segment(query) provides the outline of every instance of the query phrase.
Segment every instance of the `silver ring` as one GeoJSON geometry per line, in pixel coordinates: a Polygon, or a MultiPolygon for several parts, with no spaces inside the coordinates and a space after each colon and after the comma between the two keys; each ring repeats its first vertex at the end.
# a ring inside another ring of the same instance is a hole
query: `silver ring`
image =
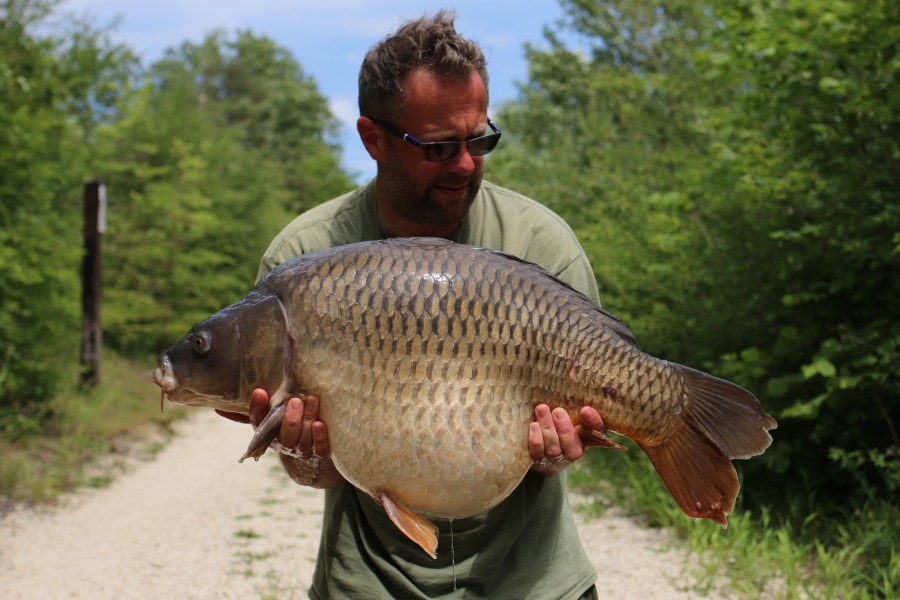
{"type": "Polygon", "coordinates": [[[544,469],[551,465],[555,466],[567,461],[567,460],[564,454],[560,454],[560,455],[551,459],[545,456],[539,461],[534,461],[534,465],[539,469],[544,469]]]}

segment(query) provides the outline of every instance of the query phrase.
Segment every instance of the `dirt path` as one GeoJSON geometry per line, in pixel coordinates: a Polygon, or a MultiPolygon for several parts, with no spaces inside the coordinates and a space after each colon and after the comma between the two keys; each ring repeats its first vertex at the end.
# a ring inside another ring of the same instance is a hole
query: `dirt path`
{"type": "MultiPolygon", "coordinates": [[[[319,491],[298,487],[288,480],[271,452],[256,464],[238,464],[236,458],[248,439],[248,427],[227,421],[208,411],[200,411],[178,426],[179,434],[151,461],[136,464],[106,488],[79,492],[55,508],[42,511],[15,511],[0,520],[0,599],[160,599],[165,598],[198,599],[305,598],[311,579],[319,540],[322,497],[319,491]]],[[[616,598],[665,599],[679,600],[699,597],[683,591],[677,582],[685,557],[672,549],[664,533],[642,528],[625,518],[609,515],[585,522],[579,515],[581,537],[600,575],[598,584],[616,598]]]]}

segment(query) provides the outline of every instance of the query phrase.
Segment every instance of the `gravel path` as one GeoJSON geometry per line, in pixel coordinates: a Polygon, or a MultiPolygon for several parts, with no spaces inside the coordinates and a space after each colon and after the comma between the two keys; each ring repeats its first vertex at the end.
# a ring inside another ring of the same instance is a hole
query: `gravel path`
{"type": "MultiPolygon", "coordinates": [[[[297,486],[288,479],[271,451],[259,463],[236,463],[248,439],[249,426],[229,422],[204,409],[177,425],[179,433],[153,460],[135,463],[106,488],[81,491],[64,500],[58,507],[37,511],[19,510],[0,518],[0,599],[207,599],[304,598],[313,572],[320,531],[322,492],[297,486]]],[[[698,598],[677,582],[686,556],[673,549],[664,532],[640,527],[626,518],[609,514],[587,521],[579,516],[581,537],[600,575],[598,585],[615,597],[649,600],[698,598]]]]}

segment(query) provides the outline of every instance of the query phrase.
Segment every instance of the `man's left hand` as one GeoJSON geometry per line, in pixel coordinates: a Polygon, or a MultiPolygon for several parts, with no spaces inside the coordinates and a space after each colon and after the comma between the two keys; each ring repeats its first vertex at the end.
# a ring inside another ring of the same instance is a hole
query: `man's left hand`
{"type": "MultiPolygon", "coordinates": [[[[530,425],[528,436],[528,448],[535,465],[531,468],[545,476],[551,476],[560,473],[570,464],[580,459],[584,453],[585,446],[566,410],[557,406],[552,412],[547,404],[541,404],[535,407],[535,419],[530,425]]],[[[580,424],[586,429],[605,432],[606,426],[602,418],[596,410],[590,407],[582,407],[579,412],[580,424]]]]}

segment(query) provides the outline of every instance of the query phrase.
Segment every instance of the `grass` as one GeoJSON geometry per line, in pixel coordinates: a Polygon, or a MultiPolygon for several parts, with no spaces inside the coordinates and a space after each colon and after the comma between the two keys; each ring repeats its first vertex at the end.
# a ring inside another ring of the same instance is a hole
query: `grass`
{"type": "MultiPolygon", "coordinates": [[[[166,408],[166,413],[160,413],[157,390],[148,380],[149,362],[132,361],[114,356],[106,356],[101,371],[101,383],[94,389],[82,392],[73,389],[46,403],[38,414],[9,416],[0,422],[0,502],[39,504],[53,501],[62,493],[84,485],[96,487],[107,485],[113,479],[114,461],[103,461],[107,469],[97,472],[95,458],[114,456],[143,436],[149,428],[164,432],[170,431],[172,422],[184,414],[182,410],[166,408]]],[[[141,449],[146,453],[153,454],[162,450],[162,443],[152,443],[141,449]]]]}
{"type": "Polygon", "coordinates": [[[629,453],[591,451],[570,474],[570,485],[583,492],[597,494],[644,520],[648,526],[669,528],[693,553],[688,573],[698,582],[696,591],[715,597],[714,588],[724,584],[728,591],[743,598],[814,599],[859,599],[894,598],[900,591],[900,516],[896,502],[891,499],[872,499],[866,506],[855,508],[829,506],[810,495],[791,497],[783,507],[742,507],[740,497],[726,529],[705,520],[695,522],[683,514],[666,490],[644,453],[629,442],[629,453]]]}
{"type": "Polygon", "coordinates": [[[245,539],[256,539],[262,536],[251,529],[241,529],[237,531],[233,534],[237,537],[245,539]]]}

